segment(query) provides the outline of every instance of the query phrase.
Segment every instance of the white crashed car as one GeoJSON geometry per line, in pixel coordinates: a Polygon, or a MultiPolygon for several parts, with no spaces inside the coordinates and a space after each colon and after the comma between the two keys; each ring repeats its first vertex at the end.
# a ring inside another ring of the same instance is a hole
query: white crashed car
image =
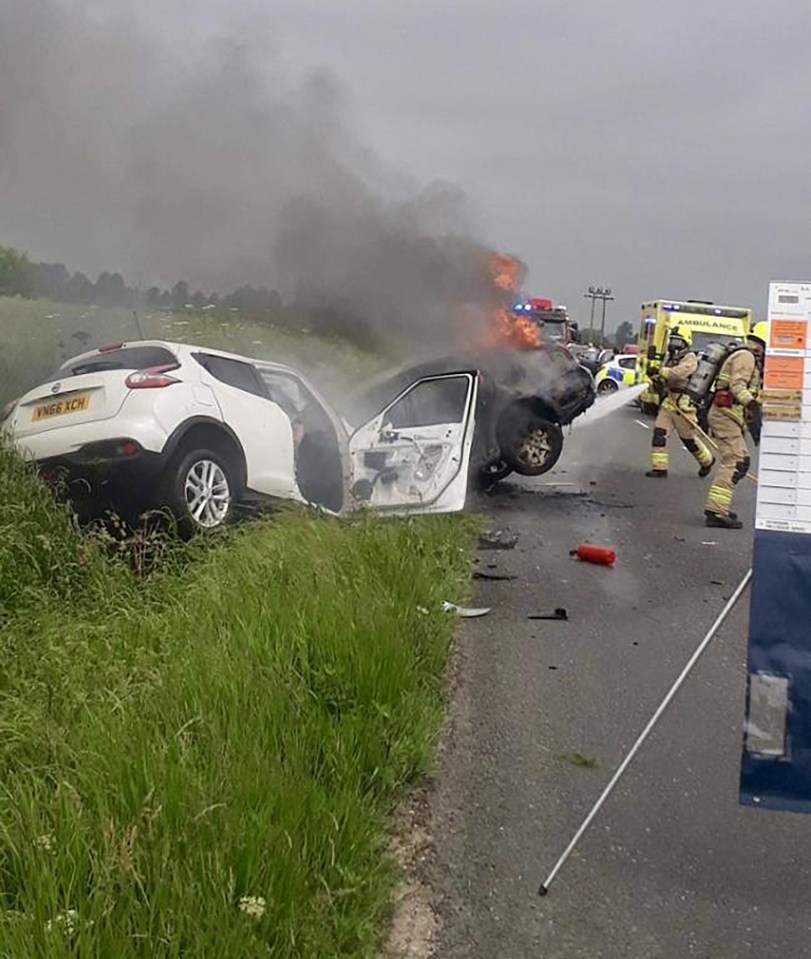
{"type": "Polygon", "coordinates": [[[450,512],[464,507],[476,408],[478,372],[465,370],[417,379],[391,398],[367,423],[347,424],[297,371],[286,366],[194,346],[160,341],[109,344],[65,362],[53,376],[9,405],[2,413],[2,434],[22,453],[33,458],[46,478],[61,477],[80,515],[114,509],[127,517],[152,508],[169,507],[185,530],[216,527],[229,520],[239,503],[264,498],[310,502],[336,513],[368,505],[384,512],[450,512]]]}

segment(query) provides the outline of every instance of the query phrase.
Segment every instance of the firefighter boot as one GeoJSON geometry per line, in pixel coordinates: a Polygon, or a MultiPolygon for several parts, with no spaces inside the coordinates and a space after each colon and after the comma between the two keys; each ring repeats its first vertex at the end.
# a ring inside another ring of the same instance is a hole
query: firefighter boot
{"type": "Polygon", "coordinates": [[[704,478],[710,474],[716,462],[716,458],[714,456],[709,464],[700,467],[698,474],[699,478],[704,478]]]}
{"type": "Polygon", "coordinates": [[[705,523],[707,527],[715,528],[734,529],[742,529],[743,523],[738,519],[736,514],[724,515],[714,513],[710,511],[705,511],[705,523]]]}
{"type": "Polygon", "coordinates": [[[667,478],[668,474],[668,470],[661,470],[651,469],[645,473],[645,476],[649,478],[667,478]]]}

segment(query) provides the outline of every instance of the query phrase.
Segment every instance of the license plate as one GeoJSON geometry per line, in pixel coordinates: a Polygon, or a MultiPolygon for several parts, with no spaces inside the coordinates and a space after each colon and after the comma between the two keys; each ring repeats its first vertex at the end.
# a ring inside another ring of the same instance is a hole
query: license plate
{"type": "Polygon", "coordinates": [[[86,410],[89,406],[90,398],[90,394],[79,394],[52,401],[51,403],[36,406],[33,413],[33,420],[37,421],[52,417],[86,410]]]}

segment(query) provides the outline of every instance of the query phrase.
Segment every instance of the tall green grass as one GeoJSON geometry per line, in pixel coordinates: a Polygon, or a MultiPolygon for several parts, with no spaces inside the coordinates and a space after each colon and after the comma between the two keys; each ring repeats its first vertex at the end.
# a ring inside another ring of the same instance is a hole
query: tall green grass
{"type": "Polygon", "coordinates": [[[448,517],[346,523],[294,513],[176,548],[145,581],[94,541],[77,535],[68,517],[10,453],[0,455],[0,774],[0,957],[357,957],[373,955],[389,905],[395,870],[385,853],[387,817],[404,788],[429,767],[432,743],[441,721],[443,672],[452,623],[439,606],[464,591],[473,531],[467,519],[448,517]]]}
{"type": "Polygon", "coordinates": [[[49,375],[59,364],[59,333],[56,319],[53,315],[53,304],[43,300],[35,301],[14,297],[0,297],[0,406],[13,399],[49,375]]]}
{"type": "Polygon", "coordinates": [[[310,373],[320,385],[333,385],[336,390],[378,370],[384,361],[360,350],[341,338],[326,339],[313,336],[305,329],[293,330],[247,320],[229,312],[181,313],[139,312],[137,324],[133,310],[57,303],[44,299],[28,300],[17,297],[0,297],[0,406],[36,385],[57,369],[62,360],[112,341],[151,338],[188,343],[264,359],[291,363],[310,373]]]}

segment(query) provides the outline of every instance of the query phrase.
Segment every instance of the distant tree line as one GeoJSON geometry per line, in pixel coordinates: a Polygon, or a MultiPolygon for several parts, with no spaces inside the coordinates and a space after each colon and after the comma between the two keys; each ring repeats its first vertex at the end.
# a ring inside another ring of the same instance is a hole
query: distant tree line
{"type": "Polygon", "coordinates": [[[167,290],[154,286],[145,289],[128,286],[120,273],[104,271],[93,281],[83,272],[70,272],[63,263],[32,262],[25,254],[13,248],[0,246],[0,296],[44,297],[55,301],[105,307],[175,311],[212,309],[233,310],[249,318],[266,318],[280,315],[284,307],[280,294],[275,290],[244,285],[222,296],[215,292],[207,294],[199,290],[191,292],[187,281],[180,280],[167,290]]]}

